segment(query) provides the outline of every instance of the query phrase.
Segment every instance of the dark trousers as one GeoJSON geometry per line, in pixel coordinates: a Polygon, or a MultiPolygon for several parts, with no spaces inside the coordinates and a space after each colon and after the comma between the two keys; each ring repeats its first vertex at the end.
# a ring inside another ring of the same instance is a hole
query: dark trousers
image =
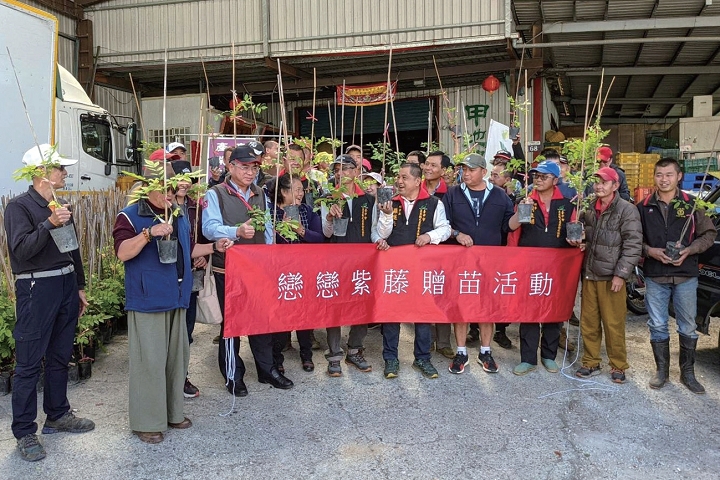
{"type": "MultiPolygon", "coordinates": [[[[255,360],[257,372],[259,378],[266,377],[273,367],[273,334],[248,335],[248,342],[255,360]]],[[[239,355],[240,341],[240,337],[233,337],[233,346],[235,361],[235,372],[234,377],[237,381],[243,379],[246,369],[243,360],[239,355]]],[[[218,351],[218,362],[220,370],[224,378],[227,379],[226,366],[226,350],[224,338],[224,320],[221,326],[221,338],[218,351]]],[[[220,273],[214,272],[219,303],[223,316],[225,311],[225,275],[220,273]]]]}
{"type": "Polygon", "coordinates": [[[538,344],[541,348],[541,358],[555,360],[559,342],[560,332],[563,322],[558,323],[520,323],[519,331],[520,337],[520,342],[521,362],[537,365],[537,356],[538,344]],[[541,336],[541,328],[542,330],[542,339],[541,336]]]}
{"type": "MultiPolygon", "coordinates": [[[[415,359],[419,359],[430,360],[431,356],[430,350],[432,342],[432,337],[431,324],[427,323],[415,323],[414,355],[415,359]]],[[[383,346],[383,359],[386,360],[398,359],[398,349],[401,325],[400,323],[387,323],[382,324],[383,346]]]]}
{"type": "Polygon", "coordinates": [[[78,287],[75,272],[60,276],[32,279],[17,280],[15,284],[17,297],[16,310],[17,322],[13,333],[16,343],[16,363],[12,395],[12,407],[13,413],[12,430],[15,437],[19,439],[38,430],[35,421],[37,414],[37,393],[36,388],[43,358],[45,358],[45,371],[43,397],[43,409],[49,420],[57,420],[70,410],[67,394],[68,364],[71,357],[79,311],[78,287]]]}
{"type": "MultiPolygon", "coordinates": [[[[291,341],[291,332],[281,332],[273,334],[274,343],[273,344],[273,353],[274,365],[277,367],[283,365],[284,357],[282,351],[286,345],[291,341]]],[[[299,353],[301,361],[312,361],[312,336],[313,330],[303,330],[301,331],[296,331],[296,334],[300,349],[299,353]]]]}

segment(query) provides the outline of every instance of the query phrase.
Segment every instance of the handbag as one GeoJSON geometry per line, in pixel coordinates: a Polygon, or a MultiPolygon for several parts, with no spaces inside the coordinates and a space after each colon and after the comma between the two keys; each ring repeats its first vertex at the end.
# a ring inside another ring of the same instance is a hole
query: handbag
{"type": "Polygon", "coordinates": [[[223,319],[217,294],[216,285],[211,265],[212,259],[205,268],[205,275],[204,288],[198,292],[197,303],[197,311],[196,322],[205,324],[216,325],[221,323],[223,319]]]}

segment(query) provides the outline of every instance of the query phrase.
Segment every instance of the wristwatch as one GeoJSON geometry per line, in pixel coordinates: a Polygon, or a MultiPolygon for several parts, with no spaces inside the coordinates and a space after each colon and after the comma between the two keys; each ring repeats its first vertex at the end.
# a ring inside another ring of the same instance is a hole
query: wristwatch
{"type": "Polygon", "coordinates": [[[453,238],[457,238],[457,237],[461,232],[457,230],[452,230],[452,234],[453,238]]]}
{"type": "Polygon", "coordinates": [[[213,242],[213,253],[219,253],[219,251],[217,247],[217,242],[213,242]]]}

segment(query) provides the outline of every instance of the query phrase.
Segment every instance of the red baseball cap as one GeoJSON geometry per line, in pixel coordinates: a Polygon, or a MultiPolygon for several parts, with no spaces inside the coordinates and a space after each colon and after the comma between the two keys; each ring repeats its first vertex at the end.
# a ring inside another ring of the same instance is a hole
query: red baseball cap
{"type": "Polygon", "coordinates": [[[370,171],[372,170],[372,166],[371,162],[367,159],[363,158],[362,162],[362,166],[366,171],[370,171]]]}
{"type": "Polygon", "coordinates": [[[619,176],[617,172],[613,168],[609,167],[601,167],[594,175],[599,177],[605,181],[610,181],[619,182],[619,176]]]}
{"type": "Polygon", "coordinates": [[[162,161],[163,159],[172,160],[180,159],[181,157],[176,154],[167,153],[164,149],[156,150],[150,155],[149,160],[156,161],[162,161]]]}
{"type": "Polygon", "coordinates": [[[604,146],[598,149],[597,157],[604,162],[608,162],[612,159],[613,153],[612,149],[610,147],[604,146]]]}

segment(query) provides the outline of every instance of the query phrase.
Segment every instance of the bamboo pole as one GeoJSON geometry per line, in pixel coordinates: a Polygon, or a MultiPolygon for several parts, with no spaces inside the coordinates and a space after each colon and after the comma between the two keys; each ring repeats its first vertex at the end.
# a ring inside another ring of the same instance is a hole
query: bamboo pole
{"type": "Polygon", "coordinates": [[[232,88],[231,92],[234,105],[232,116],[233,126],[233,136],[234,146],[237,146],[237,114],[238,104],[236,88],[235,59],[234,41],[231,45],[232,76],[232,88]]]}
{"type": "MultiPolygon", "coordinates": [[[[528,92],[528,86],[527,69],[525,69],[524,74],[524,78],[525,86],[524,84],[525,97],[524,101],[526,105],[524,109],[524,132],[526,152],[525,155],[525,168],[524,172],[526,176],[529,170],[529,154],[530,156],[528,133],[528,108],[527,104],[528,92]]],[[[528,198],[529,183],[526,179],[525,184],[525,198],[528,198]]]]}
{"type": "Polygon", "coordinates": [[[429,108],[428,115],[427,143],[426,156],[428,156],[431,150],[432,136],[432,121],[433,117],[432,100],[428,99],[429,108]]]}
{"type": "MultiPolygon", "coordinates": [[[[167,48],[166,46],[164,57],[164,69],[163,92],[163,109],[162,116],[163,138],[163,149],[164,153],[167,145],[166,116],[167,86],[167,66],[168,62],[167,53],[167,48]]],[[[163,155],[163,189],[164,195],[167,195],[167,162],[166,155],[163,155]]],[[[167,200],[164,203],[164,219],[167,224],[169,216],[168,211],[167,200]]]]}
{"type": "Polygon", "coordinates": [[[345,148],[344,147],[344,126],[345,114],[344,116],[345,108],[345,80],[343,80],[343,87],[341,99],[341,132],[340,136],[341,142],[341,154],[344,153],[345,148]]]}
{"type": "Polygon", "coordinates": [[[391,83],[392,49],[392,44],[391,42],[389,49],[388,71],[387,75],[386,92],[385,110],[384,114],[383,131],[383,144],[382,167],[381,174],[384,178],[385,174],[386,156],[387,145],[388,119],[388,105],[390,97],[391,83]]]}
{"type": "Polygon", "coordinates": [[[142,132],[144,138],[147,138],[147,133],[148,133],[145,129],[142,113],[141,106],[140,106],[134,83],[132,73],[129,73],[129,77],[138,114],[142,132]]]}
{"type": "Polygon", "coordinates": [[[360,144],[361,148],[364,148],[363,140],[364,124],[364,106],[361,105],[360,110],[360,144]]]}
{"type": "Polygon", "coordinates": [[[311,147],[311,155],[315,156],[314,155],[314,134],[315,124],[316,102],[316,92],[317,84],[316,73],[316,69],[314,66],[313,71],[313,97],[311,121],[311,133],[310,137],[311,147]]]}
{"type": "Polygon", "coordinates": [[[355,104],[354,117],[353,121],[352,140],[351,140],[354,145],[355,142],[356,126],[357,122],[358,106],[359,105],[355,104]]]}

